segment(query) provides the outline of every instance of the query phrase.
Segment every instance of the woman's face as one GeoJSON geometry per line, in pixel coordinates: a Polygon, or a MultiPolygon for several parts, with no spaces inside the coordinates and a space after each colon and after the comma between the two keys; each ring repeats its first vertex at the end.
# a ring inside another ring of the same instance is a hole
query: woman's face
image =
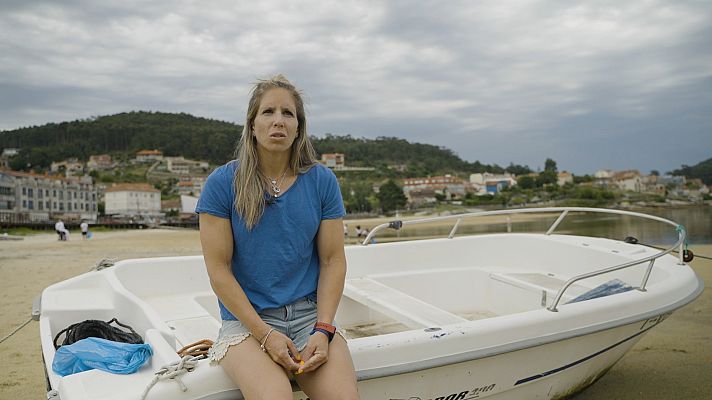
{"type": "Polygon", "coordinates": [[[257,114],[253,122],[252,130],[256,140],[258,149],[265,150],[269,152],[282,152],[289,151],[296,137],[298,124],[296,107],[294,99],[292,95],[288,90],[281,88],[275,88],[267,90],[262,97],[257,114]]]}

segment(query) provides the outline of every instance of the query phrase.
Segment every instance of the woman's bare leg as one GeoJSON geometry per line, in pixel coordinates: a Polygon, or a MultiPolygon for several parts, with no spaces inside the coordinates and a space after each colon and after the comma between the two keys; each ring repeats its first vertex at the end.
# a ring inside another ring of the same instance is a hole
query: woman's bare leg
{"type": "Polygon", "coordinates": [[[225,356],[219,364],[239,387],[246,400],[293,400],[291,384],[285,370],[271,359],[268,354],[262,351],[257,340],[251,336],[239,344],[230,346],[225,356]]]}

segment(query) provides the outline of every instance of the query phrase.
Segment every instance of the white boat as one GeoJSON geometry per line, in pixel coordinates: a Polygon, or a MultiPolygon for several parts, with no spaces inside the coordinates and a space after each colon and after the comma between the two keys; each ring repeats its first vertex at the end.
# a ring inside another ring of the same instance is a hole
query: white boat
{"type": "MultiPolygon", "coordinates": [[[[672,221],[633,212],[585,208],[551,208],[495,211],[391,223],[374,228],[364,243],[369,243],[382,229],[452,219],[455,223],[449,237],[347,247],[348,271],[344,294],[336,318],[347,336],[359,382],[361,399],[451,400],[488,399],[560,399],[582,390],[606,373],[641,337],[676,310],[694,300],[703,290],[703,282],[682,259],[685,231],[672,221]],[[664,250],[612,239],[556,234],[555,230],[568,213],[599,213],[657,221],[677,231],[677,242],[664,250]],[[545,233],[505,233],[464,236],[455,235],[461,220],[483,216],[555,212],[561,215],[545,233]],[[612,281],[630,286],[632,290],[577,302],[570,301],[612,281]]],[[[216,297],[211,291],[202,256],[124,260],[100,271],[93,271],[46,288],[41,296],[40,332],[50,391],[47,398],[67,400],[112,399],[139,399],[163,366],[181,361],[175,350],[199,340],[216,338],[220,323],[216,297]],[[68,325],[88,319],[110,320],[114,317],[132,326],[153,349],[154,355],[137,373],[116,376],[96,369],[62,377],[52,373],[54,335],[68,325]]],[[[146,399],[242,399],[240,392],[219,366],[211,366],[208,360],[199,360],[196,367],[180,376],[186,390],[170,379],[158,381],[147,393],[146,399]]],[[[307,399],[295,386],[294,399],[307,399]]]]}

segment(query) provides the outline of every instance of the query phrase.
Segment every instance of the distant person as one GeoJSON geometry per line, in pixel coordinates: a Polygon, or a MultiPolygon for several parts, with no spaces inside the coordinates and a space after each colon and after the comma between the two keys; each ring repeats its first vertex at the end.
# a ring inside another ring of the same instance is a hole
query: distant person
{"type": "Polygon", "coordinates": [[[356,236],[360,238],[363,234],[363,232],[360,225],[357,225],[356,228],[356,236]]]}
{"type": "Polygon", "coordinates": [[[316,161],[315,152],[307,135],[306,118],[301,94],[285,77],[279,75],[254,85],[237,151],[237,159],[215,169],[207,179],[196,208],[199,218],[201,243],[210,283],[218,299],[222,323],[216,340],[209,353],[210,362],[217,363],[238,386],[246,399],[293,399],[291,377],[310,399],[358,399],[353,362],[346,341],[336,330],[334,319],[343,292],[346,270],[342,219],[345,211],[337,179],[333,172],[316,161]]]}
{"type": "Polygon", "coordinates": [[[66,241],[68,232],[62,220],[60,219],[55,225],[55,229],[59,237],[58,240],[61,241],[66,241]]]}
{"type": "Polygon", "coordinates": [[[88,224],[87,222],[83,220],[80,225],[81,232],[82,236],[82,240],[86,240],[88,237],[88,224]]]}

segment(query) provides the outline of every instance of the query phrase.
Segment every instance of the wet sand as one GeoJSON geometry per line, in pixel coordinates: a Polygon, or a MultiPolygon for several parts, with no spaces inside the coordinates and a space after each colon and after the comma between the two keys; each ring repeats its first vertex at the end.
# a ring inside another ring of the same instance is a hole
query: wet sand
{"type": "MultiPolygon", "coordinates": [[[[33,236],[17,241],[0,241],[0,339],[4,337],[29,319],[33,300],[47,286],[85,272],[103,257],[123,259],[146,257],[201,254],[197,231],[187,230],[144,230],[140,231],[97,232],[91,240],[81,241],[80,235],[73,233],[68,242],[58,242],[55,235],[45,234],[33,236]]],[[[609,399],[708,399],[712,393],[712,290],[706,290],[696,301],[675,313],[647,335],[603,378],[575,398],[578,400],[609,399]]],[[[46,394],[44,373],[42,367],[38,323],[33,321],[0,344],[0,355],[6,364],[0,379],[0,399],[44,399],[46,394]]],[[[712,282],[712,261],[698,258],[691,265],[706,282],[712,282]]],[[[712,245],[690,247],[695,253],[712,255],[712,245]]],[[[364,221],[370,228],[377,223],[364,221]]],[[[352,229],[357,224],[348,220],[352,229]]]]}

